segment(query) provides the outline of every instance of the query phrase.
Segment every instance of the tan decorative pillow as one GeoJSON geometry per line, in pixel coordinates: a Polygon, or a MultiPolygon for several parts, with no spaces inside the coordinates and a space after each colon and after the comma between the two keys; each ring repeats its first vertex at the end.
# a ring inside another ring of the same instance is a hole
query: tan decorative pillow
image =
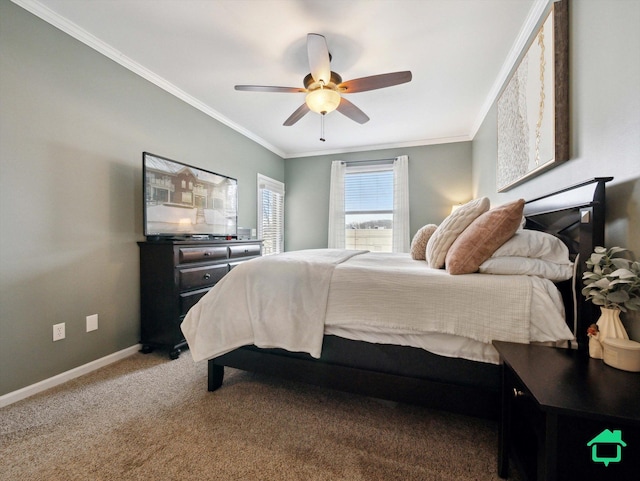
{"type": "Polygon", "coordinates": [[[481,264],[488,259],[502,245],[514,235],[520,225],[523,213],[524,203],[523,199],[518,200],[495,208],[481,215],[470,224],[457,238],[451,246],[446,256],[446,269],[451,274],[465,274],[477,272],[481,264]]]}
{"type": "Polygon", "coordinates": [[[427,244],[426,255],[426,259],[430,267],[435,268],[440,268],[444,267],[446,254],[450,247],[458,236],[479,216],[489,210],[490,202],[487,197],[482,197],[471,201],[463,205],[450,214],[439,226],[429,240],[427,244]]]}
{"type": "Polygon", "coordinates": [[[411,250],[410,250],[412,258],[416,260],[426,260],[426,247],[428,242],[430,238],[436,230],[438,226],[434,224],[427,224],[418,230],[414,236],[411,243],[411,250]]]}

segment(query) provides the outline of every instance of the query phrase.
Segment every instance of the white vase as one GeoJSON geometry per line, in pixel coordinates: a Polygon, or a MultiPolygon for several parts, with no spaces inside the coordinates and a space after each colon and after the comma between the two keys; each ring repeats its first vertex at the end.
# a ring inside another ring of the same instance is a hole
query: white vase
{"type": "Polygon", "coordinates": [[[598,330],[599,328],[598,339],[601,344],[607,338],[612,338],[629,339],[628,335],[624,327],[620,318],[620,309],[614,309],[601,307],[601,315],[597,322],[598,330]]]}

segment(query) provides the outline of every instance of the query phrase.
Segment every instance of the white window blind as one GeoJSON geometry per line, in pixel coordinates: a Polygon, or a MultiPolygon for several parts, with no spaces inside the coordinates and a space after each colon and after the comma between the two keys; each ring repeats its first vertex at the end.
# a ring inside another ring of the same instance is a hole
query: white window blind
{"type": "Polygon", "coordinates": [[[377,251],[392,251],[392,234],[394,214],[393,208],[394,182],[393,163],[371,164],[366,163],[347,165],[344,179],[345,205],[345,247],[355,249],[365,249],[377,251]]]}
{"type": "Polygon", "coordinates": [[[345,212],[353,214],[367,213],[372,214],[381,212],[388,213],[393,213],[393,172],[390,167],[387,171],[365,172],[352,173],[348,171],[345,177],[345,212]]]}
{"type": "Polygon", "coordinates": [[[284,251],[284,198],[285,192],[284,183],[258,173],[257,184],[258,188],[257,195],[257,210],[258,216],[257,223],[258,237],[263,240],[263,254],[267,255],[279,253],[284,251]]]}

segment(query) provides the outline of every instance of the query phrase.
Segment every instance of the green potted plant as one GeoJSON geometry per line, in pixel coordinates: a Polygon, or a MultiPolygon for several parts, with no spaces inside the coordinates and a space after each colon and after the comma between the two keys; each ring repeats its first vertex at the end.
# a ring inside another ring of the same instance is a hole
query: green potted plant
{"type": "Polygon", "coordinates": [[[629,339],[620,318],[620,312],[640,309],[640,262],[628,259],[625,255],[629,250],[619,247],[613,247],[608,249],[604,247],[597,247],[586,262],[587,268],[583,275],[584,286],[581,292],[587,300],[600,307],[601,311],[601,316],[595,325],[590,326],[588,332],[590,339],[590,356],[602,358],[601,348],[591,340],[597,340],[600,345],[606,337],[629,339]]]}

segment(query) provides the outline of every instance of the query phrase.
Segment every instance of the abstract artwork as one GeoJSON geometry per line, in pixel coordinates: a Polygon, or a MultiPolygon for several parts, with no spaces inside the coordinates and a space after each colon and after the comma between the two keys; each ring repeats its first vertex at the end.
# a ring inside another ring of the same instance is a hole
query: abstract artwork
{"type": "Polygon", "coordinates": [[[567,0],[553,3],[552,9],[530,42],[520,62],[503,89],[497,101],[497,125],[498,147],[496,184],[498,192],[503,192],[569,159],[568,92],[568,17],[567,0]]]}

